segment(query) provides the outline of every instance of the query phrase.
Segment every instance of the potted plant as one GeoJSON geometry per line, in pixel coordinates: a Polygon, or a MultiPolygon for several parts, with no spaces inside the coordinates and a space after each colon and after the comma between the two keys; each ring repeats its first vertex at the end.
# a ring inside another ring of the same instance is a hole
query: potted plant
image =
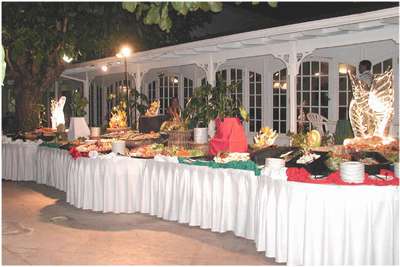
{"type": "Polygon", "coordinates": [[[213,112],[212,106],[210,100],[212,97],[212,87],[209,85],[203,85],[195,89],[194,94],[189,100],[182,114],[184,121],[188,124],[190,128],[194,127],[194,142],[198,144],[204,144],[208,142],[208,127],[209,122],[215,118],[215,112],[213,112]]]}
{"type": "Polygon", "coordinates": [[[249,117],[247,112],[238,99],[233,96],[233,92],[237,91],[238,83],[233,83],[229,85],[223,82],[219,82],[217,87],[212,90],[212,96],[210,100],[211,106],[211,114],[215,117],[216,133],[210,143],[210,153],[214,155],[221,151],[236,152],[247,152],[247,140],[244,128],[241,121],[248,121],[249,117]]]}
{"type": "Polygon", "coordinates": [[[70,103],[71,113],[72,111],[72,116],[70,120],[70,124],[68,134],[68,140],[74,140],[80,137],[87,137],[90,135],[90,131],[86,121],[84,117],[86,113],[85,109],[89,101],[84,97],[81,94],[78,90],[74,90],[72,94],[72,98],[70,103]]]}

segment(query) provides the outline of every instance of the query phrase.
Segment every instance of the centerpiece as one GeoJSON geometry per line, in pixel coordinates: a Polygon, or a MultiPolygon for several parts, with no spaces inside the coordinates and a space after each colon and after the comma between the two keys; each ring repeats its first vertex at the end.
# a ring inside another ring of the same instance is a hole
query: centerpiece
{"type": "Polygon", "coordinates": [[[70,119],[70,124],[68,132],[68,139],[73,140],[79,137],[87,137],[90,135],[90,131],[84,117],[86,113],[85,109],[89,101],[84,97],[81,94],[78,90],[73,90],[72,97],[71,101],[70,106],[72,112],[72,116],[70,119]]]}
{"type": "Polygon", "coordinates": [[[107,128],[107,132],[124,131],[129,130],[127,122],[126,107],[127,107],[125,101],[120,101],[118,105],[113,107],[111,113],[111,117],[109,121],[109,128],[107,128]]]}

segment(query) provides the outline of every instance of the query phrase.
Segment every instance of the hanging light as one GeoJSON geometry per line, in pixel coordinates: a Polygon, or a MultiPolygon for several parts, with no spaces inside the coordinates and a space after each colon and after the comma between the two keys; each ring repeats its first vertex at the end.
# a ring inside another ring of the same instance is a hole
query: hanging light
{"type": "Polygon", "coordinates": [[[103,65],[101,68],[102,71],[104,72],[108,71],[108,66],[107,65],[103,65]]]}
{"type": "Polygon", "coordinates": [[[72,62],[73,58],[68,57],[66,54],[64,54],[62,59],[67,63],[68,63],[72,62]]]}
{"type": "Polygon", "coordinates": [[[131,55],[132,51],[132,49],[128,46],[122,46],[120,50],[116,55],[118,58],[129,57],[131,55]]]}

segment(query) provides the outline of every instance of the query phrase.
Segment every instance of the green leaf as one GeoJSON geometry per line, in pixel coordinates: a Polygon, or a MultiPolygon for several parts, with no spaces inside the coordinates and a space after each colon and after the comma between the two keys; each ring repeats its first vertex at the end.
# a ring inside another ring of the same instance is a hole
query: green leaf
{"type": "Polygon", "coordinates": [[[210,5],[206,2],[200,2],[199,6],[201,10],[205,11],[203,12],[208,12],[210,9],[210,5]]]}
{"type": "Polygon", "coordinates": [[[252,1],[252,5],[255,6],[253,5],[258,5],[260,3],[257,1],[252,1]]]}
{"type": "Polygon", "coordinates": [[[172,5],[175,10],[180,14],[185,16],[186,14],[187,16],[188,10],[188,9],[185,3],[186,2],[172,2],[172,5]]]}
{"type": "Polygon", "coordinates": [[[268,1],[268,5],[273,8],[276,8],[278,6],[278,2],[274,1],[270,1],[269,3],[268,1]]]}
{"type": "Polygon", "coordinates": [[[164,5],[164,6],[162,10],[161,17],[161,19],[159,25],[160,29],[164,31],[169,32],[172,26],[172,21],[169,16],[168,13],[168,4],[164,5]]]}
{"type": "Polygon", "coordinates": [[[123,9],[124,9],[132,13],[134,13],[138,4],[137,2],[123,2],[122,5],[123,9]]]}
{"type": "Polygon", "coordinates": [[[144,23],[148,25],[155,24],[159,24],[160,22],[160,6],[158,5],[152,5],[149,10],[145,18],[144,19],[144,23]]]}
{"type": "Polygon", "coordinates": [[[221,11],[223,7],[223,4],[220,2],[209,2],[210,9],[212,12],[217,13],[221,11]]]}

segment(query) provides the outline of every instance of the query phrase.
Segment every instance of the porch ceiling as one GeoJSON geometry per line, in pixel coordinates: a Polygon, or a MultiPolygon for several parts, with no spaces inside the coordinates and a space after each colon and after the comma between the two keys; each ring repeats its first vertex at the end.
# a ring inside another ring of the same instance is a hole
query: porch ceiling
{"type": "MultiPolygon", "coordinates": [[[[333,42],[330,46],[340,45],[341,40],[346,40],[347,45],[377,40],[392,39],[398,43],[398,26],[399,22],[398,7],[371,12],[307,22],[231,35],[188,43],[136,53],[127,60],[131,71],[138,66],[149,68],[154,68],[158,66],[174,66],[192,64],[202,58],[208,59],[210,55],[217,58],[228,59],[252,55],[247,51],[255,49],[259,51],[256,55],[260,55],[260,49],[266,54],[274,53],[274,50],[281,50],[290,42],[294,42],[304,49],[308,47],[314,49],[327,47],[327,42],[337,38],[339,42],[333,42]],[[362,36],[366,38],[355,38],[362,36]]],[[[71,65],[64,71],[63,75],[79,76],[86,72],[102,73],[100,69],[103,65],[107,65],[109,70],[114,73],[123,71],[122,59],[114,57],[100,59],[71,65]]]]}

